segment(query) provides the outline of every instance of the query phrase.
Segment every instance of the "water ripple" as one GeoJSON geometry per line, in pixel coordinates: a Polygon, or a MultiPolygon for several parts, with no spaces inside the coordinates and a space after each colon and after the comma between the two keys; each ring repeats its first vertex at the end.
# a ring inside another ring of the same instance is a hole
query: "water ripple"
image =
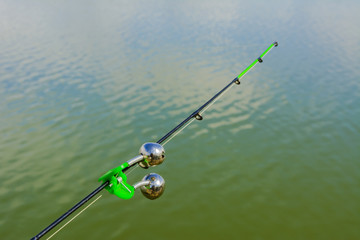
{"type": "Polygon", "coordinates": [[[173,239],[193,238],[200,239],[225,238],[266,239],[313,238],[355,239],[359,237],[357,209],[360,198],[358,173],[359,163],[360,109],[359,57],[355,54],[360,49],[357,11],[359,3],[351,0],[343,2],[283,2],[270,5],[265,1],[252,2],[231,0],[198,2],[135,1],[99,2],[83,1],[68,3],[63,1],[31,3],[0,1],[0,96],[0,150],[1,154],[0,185],[0,235],[6,239],[29,238],[99,185],[95,180],[109,169],[134,156],[143,142],[156,140],[180,122],[236,76],[275,39],[281,43],[235,87],[203,114],[205,120],[194,122],[166,146],[167,160],[155,169],[136,171],[128,178],[132,183],[141,179],[146,172],[156,171],[166,178],[167,188],[162,198],[148,202],[138,192],[132,201],[122,201],[105,193],[101,200],[59,234],[59,238],[99,239],[105,235],[110,239],[135,239],[144,238],[173,239]],[[138,231],[139,219],[147,219],[147,231],[138,231]],[[126,222],[119,222],[119,216],[126,216],[126,222]]]}

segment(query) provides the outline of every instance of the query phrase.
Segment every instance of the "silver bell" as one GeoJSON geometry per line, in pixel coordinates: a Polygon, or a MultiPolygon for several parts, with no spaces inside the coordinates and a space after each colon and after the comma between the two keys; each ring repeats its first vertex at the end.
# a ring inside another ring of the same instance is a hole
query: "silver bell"
{"type": "Polygon", "coordinates": [[[139,151],[140,154],[144,156],[144,160],[138,163],[143,168],[147,168],[151,166],[155,166],[160,164],[164,161],[165,157],[165,151],[162,145],[161,145],[157,143],[153,143],[149,142],[142,145],[139,151]]]}
{"type": "Polygon", "coordinates": [[[148,185],[142,186],[140,188],[143,195],[147,198],[153,200],[159,197],[163,194],[165,187],[165,181],[159,174],[153,173],[149,173],[151,174],[147,174],[142,180],[143,181],[148,181],[150,182],[148,185]]]}

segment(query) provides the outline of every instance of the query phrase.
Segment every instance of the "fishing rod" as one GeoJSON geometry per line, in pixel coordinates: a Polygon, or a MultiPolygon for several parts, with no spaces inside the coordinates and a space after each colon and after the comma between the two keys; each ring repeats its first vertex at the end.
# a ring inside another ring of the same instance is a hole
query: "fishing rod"
{"type": "Polygon", "coordinates": [[[141,181],[136,183],[133,185],[127,183],[127,177],[125,173],[131,168],[138,165],[139,166],[146,169],[161,164],[165,159],[165,152],[164,145],[184,129],[195,120],[203,120],[202,113],[206,111],[212,104],[230,89],[233,85],[240,85],[240,79],[246,74],[258,63],[263,63],[263,58],[273,47],[277,47],[278,43],[274,42],[254,61],[227,85],[204,104],[191,114],[184,120],[161,138],[156,143],[152,142],[144,143],[139,150],[139,155],[131,159],[117,167],[110,170],[98,179],[102,184],[52,223],[31,239],[35,240],[39,239],[54,228],[78,209],[104,189],[104,188],[121,199],[130,199],[134,194],[135,190],[139,188],[144,196],[152,200],[161,196],[165,188],[165,181],[159,174],[153,173],[147,174],[141,181]]]}

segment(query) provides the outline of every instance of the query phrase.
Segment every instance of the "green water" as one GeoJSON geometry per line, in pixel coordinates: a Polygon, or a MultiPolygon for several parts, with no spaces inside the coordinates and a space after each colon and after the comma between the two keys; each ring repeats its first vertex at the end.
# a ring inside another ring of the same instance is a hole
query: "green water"
{"type": "Polygon", "coordinates": [[[192,124],[165,146],[167,158],[161,166],[147,170],[138,168],[129,175],[129,182],[134,183],[150,172],[160,173],[166,181],[166,190],[161,198],[151,202],[138,192],[132,200],[120,200],[104,191],[98,201],[56,235],[53,239],[297,239],[360,239],[360,60],[359,1],[232,1],[20,1],[0,0],[0,239],[30,239],[99,185],[97,179],[108,170],[137,155],[139,147],[145,142],[157,140],[229,82],[253,61],[275,40],[280,43],[242,81],[241,85],[233,88],[204,114],[204,120],[192,124]]]}

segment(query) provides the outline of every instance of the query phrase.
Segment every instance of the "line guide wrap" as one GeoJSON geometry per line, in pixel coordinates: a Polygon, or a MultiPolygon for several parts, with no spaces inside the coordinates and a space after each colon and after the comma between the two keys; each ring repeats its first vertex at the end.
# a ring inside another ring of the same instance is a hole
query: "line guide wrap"
{"type": "Polygon", "coordinates": [[[151,173],[147,175],[139,182],[132,185],[127,182],[126,172],[137,164],[143,168],[147,168],[161,164],[165,158],[165,149],[162,147],[174,137],[194,120],[203,120],[203,116],[201,114],[207,110],[212,104],[234,85],[240,85],[240,79],[258,63],[263,63],[263,58],[273,47],[277,47],[278,43],[274,42],[254,61],[234,79],[227,85],[204,104],[191,114],[184,120],[155,143],[146,143],[142,145],[139,152],[140,154],[117,167],[110,170],[98,179],[102,184],[52,223],[31,239],[34,240],[39,239],[59,224],[87,202],[105,188],[106,190],[120,198],[125,199],[129,199],[133,196],[136,189],[139,188],[145,197],[151,199],[155,199],[161,196],[164,190],[165,181],[161,176],[155,173],[151,173]]]}

